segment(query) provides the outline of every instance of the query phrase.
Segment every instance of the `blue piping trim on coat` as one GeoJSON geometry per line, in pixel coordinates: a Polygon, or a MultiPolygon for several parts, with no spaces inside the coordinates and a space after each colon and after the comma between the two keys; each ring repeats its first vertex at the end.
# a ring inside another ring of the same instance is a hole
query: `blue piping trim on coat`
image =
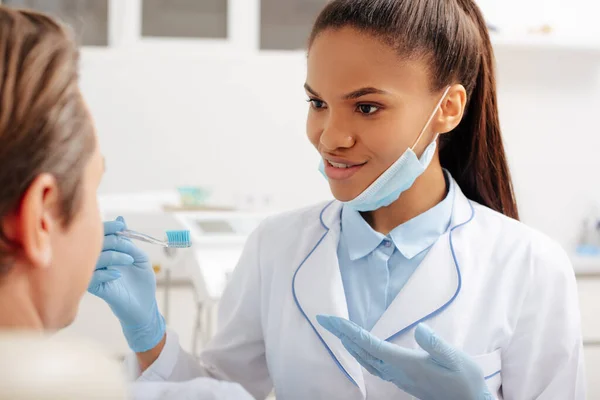
{"type": "Polygon", "coordinates": [[[358,383],[351,376],[341,364],[335,356],[332,351],[321,336],[302,308],[297,298],[295,287],[295,283],[296,277],[300,269],[321,243],[330,230],[325,224],[323,220],[323,214],[333,202],[333,201],[325,206],[319,216],[321,224],[325,230],[325,232],[295,271],[292,281],[292,291],[295,303],[300,311],[322,343],[338,367],[355,386],[359,387],[358,383]]]}
{"type": "Polygon", "coordinates": [[[501,370],[499,370],[494,373],[485,377],[484,376],[484,380],[486,380],[490,379],[495,376],[501,373],[501,370]]]}
{"type": "Polygon", "coordinates": [[[449,235],[449,241],[452,255],[455,265],[458,276],[458,282],[457,289],[452,298],[447,302],[439,308],[426,316],[408,326],[396,333],[387,338],[386,341],[390,341],[421,323],[433,317],[446,309],[456,298],[460,292],[462,285],[462,278],[459,265],[454,248],[452,240],[452,235],[454,230],[467,224],[473,220],[475,213],[474,209],[471,202],[469,200],[469,205],[471,209],[471,214],[470,218],[466,221],[451,228],[449,235]]]}

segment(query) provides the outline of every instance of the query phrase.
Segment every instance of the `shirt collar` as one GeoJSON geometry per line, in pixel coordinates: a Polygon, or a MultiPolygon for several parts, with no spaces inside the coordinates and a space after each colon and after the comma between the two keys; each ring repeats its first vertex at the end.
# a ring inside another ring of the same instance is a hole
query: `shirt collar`
{"type": "Polygon", "coordinates": [[[432,246],[442,234],[446,232],[450,224],[454,200],[455,184],[449,173],[445,170],[445,175],[448,188],[448,192],[446,196],[442,201],[432,208],[395,228],[390,232],[390,236],[396,247],[407,259],[411,259],[420,253],[432,246]]]}
{"type": "MultiPolygon", "coordinates": [[[[444,170],[448,189],[448,193],[442,201],[432,208],[395,228],[390,232],[389,236],[398,250],[405,258],[410,259],[432,246],[441,235],[447,231],[451,220],[455,189],[456,184],[448,172],[444,170]]],[[[356,260],[366,256],[375,250],[385,238],[384,234],[374,231],[368,223],[362,217],[359,212],[348,207],[344,206],[342,210],[341,224],[342,228],[342,234],[348,245],[349,256],[351,260],[356,260]]]]}
{"type": "Polygon", "coordinates": [[[385,237],[384,235],[372,229],[370,225],[366,222],[358,211],[344,205],[342,209],[341,224],[341,233],[346,241],[350,259],[354,261],[368,255],[376,249],[385,237]]]}

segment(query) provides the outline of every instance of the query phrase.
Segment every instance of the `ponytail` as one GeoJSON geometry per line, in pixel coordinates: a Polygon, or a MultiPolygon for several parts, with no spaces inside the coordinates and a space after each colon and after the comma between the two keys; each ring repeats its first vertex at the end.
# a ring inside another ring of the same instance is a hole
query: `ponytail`
{"type": "Polygon", "coordinates": [[[463,120],[452,132],[442,136],[440,155],[440,164],[451,173],[466,197],[517,220],[519,216],[510,173],[506,158],[501,132],[497,104],[495,70],[495,60],[491,43],[485,22],[480,11],[472,0],[458,0],[459,4],[474,22],[480,34],[479,68],[463,120]]]}

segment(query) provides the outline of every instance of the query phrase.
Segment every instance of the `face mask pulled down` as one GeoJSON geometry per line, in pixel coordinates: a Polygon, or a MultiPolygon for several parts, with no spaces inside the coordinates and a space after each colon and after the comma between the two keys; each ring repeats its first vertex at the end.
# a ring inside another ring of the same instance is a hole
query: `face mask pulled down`
{"type": "MultiPolygon", "coordinates": [[[[360,212],[374,211],[382,207],[388,206],[398,199],[402,193],[410,188],[418,177],[424,172],[429,165],[435,153],[438,134],[426,148],[419,159],[415,153],[414,149],[422,137],[442,103],[450,88],[448,87],[444,93],[412,147],[406,149],[404,153],[366,189],[355,198],[343,203],[347,206],[360,212]]],[[[322,174],[326,178],[324,161],[321,159],[319,169],[322,174]]]]}

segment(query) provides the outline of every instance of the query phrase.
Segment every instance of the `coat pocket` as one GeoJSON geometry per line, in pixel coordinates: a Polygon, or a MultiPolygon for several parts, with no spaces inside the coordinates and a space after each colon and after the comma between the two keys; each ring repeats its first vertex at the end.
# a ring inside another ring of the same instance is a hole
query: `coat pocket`
{"type": "Polygon", "coordinates": [[[496,399],[502,399],[501,393],[502,377],[501,369],[502,369],[501,349],[498,349],[490,353],[474,356],[471,358],[479,365],[483,372],[489,391],[494,395],[496,399]]]}

